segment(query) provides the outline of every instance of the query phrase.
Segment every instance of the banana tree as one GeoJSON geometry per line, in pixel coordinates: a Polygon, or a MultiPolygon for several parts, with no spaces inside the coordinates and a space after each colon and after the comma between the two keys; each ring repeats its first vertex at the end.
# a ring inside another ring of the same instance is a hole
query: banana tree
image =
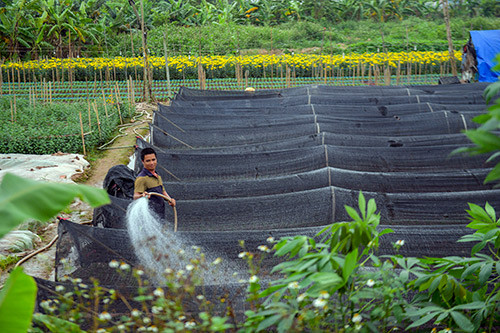
{"type": "Polygon", "coordinates": [[[9,56],[10,58],[19,56],[19,45],[29,49],[34,40],[33,29],[33,21],[32,12],[33,4],[24,0],[9,1],[5,7],[0,8],[0,39],[6,44],[9,51],[9,56]]]}

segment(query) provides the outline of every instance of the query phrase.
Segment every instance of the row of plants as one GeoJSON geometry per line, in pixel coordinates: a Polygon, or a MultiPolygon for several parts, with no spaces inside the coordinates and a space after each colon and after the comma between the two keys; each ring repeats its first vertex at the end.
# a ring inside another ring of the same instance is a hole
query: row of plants
{"type": "MultiPolygon", "coordinates": [[[[449,63],[449,55],[447,51],[440,52],[428,51],[368,53],[359,54],[355,53],[329,55],[323,54],[297,54],[293,53],[278,55],[274,54],[209,56],[177,56],[168,58],[170,78],[175,79],[191,79],[198,78],[198,66],[202,66],[210,78],[228,78],[235,77],[235,69],[238,65],[244,75],[248,70],[248,77],[257,77],[285,75],[287,66],[294,71],[296,76],[301,77],[319,76],[320,69],[329,71],[342,69],[347,70],[359,67],[358,73],[368,74],[370,66],[387,66],[395,71],[398,67],[405,72],[408,66],[413,65],[427,66],[425,74],[441,73],[443,64],[449,63]]],[[[68,75],[70,68],[75,81],[92,81],[96,78],[109,76],[117,80],[125,80],[130,76],[141,75],[144,67],[143,57],[128,58],[124,57],[112,58],[83,58],[34,60],[25,62],[11,62],[1,65],[3,82],[14,79],[14,83],[19,78],[30,80],[35,76],[37,81],[48,80],[56,80],[59,75],[64,72],[68,75]]],[[[165,58],[154,56],[148,58],[150,66],[153,70],[153,79],[166,79],[165,58]]],[[[457,62],[461,61],[462,52],[456,51],[455,56],[457,62]]]]}
{"type": "Polygon", "coordinates": [[[85,140],[86,149],[91,149],[106,143],[111,137],[122,120],[133,116],[134,110],[128,103],[109,103],[105,106],[102,102],[91,106],[87,102],[65,103],[45,103],[39,102],[33,105],[31,99],[16,99],[4,97],[0,99],[0,153],[45,154],[51,154],[61,151],[67,153],[83,153],[82,128],[85,140]],[[80,115],[82,119],[82,127],[80,125],[80,115]]]}

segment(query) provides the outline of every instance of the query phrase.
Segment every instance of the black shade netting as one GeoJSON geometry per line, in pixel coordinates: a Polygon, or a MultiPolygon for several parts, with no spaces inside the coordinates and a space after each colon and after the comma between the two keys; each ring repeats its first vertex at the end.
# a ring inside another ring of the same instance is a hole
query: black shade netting
{"type": "Polygon", "coordinates": [[[254,126],[235,125],[235,127],[222,127],[226,125],[200,125],[198,129],[190,125],[190,129],[183,129],[180,125],[174,124],[163,117],[156,117],[156,122],[153,129],[152,143],[161,145],[175,149],[179,147],[190,148],[226,146],[263,143],[273,141],[287,140],[298,137],[317,134],[321,132],[367,136],[407,136],[434,135],[457,134],[464,130],[476,128],[477,124],[471,120],[476,114],[464,114],[446,111],[432,113],[412,115],[375,121],[342,119],[330,117],[315,116],[311,117],[311,122],[288,124],[281,123],[273,125],[254,126]]]}
{"type": "MultiPolygon", "coordinates": [[[[216,153],[242,153],[272,151],[317,146],[325,144],[335,146],[370,147],[421,147],[441,145],[454,145],[460,147],[471,143],[465,134],[461,133],[449,134],[424,135],[408,136],[375,136],[329,133],[323,132],[316,134],[307,135],[289,138],[282,140],[248,144],[230,145],[211,147],[202,142],[198,144],[204,147],[196,146],[193,147],[179,141],[168,135],[159,128],[154,125],[150,127],[151,141],[158,150],[166,152],[167,148],[170,152],[179,151],[184,151],[216,153]]],[[[143,147],[142,142],[139,146],[143,147]]]]}
{"type": "MultiPolygon", "coordinates": [[[[137,284],[136,278],[119,269],[109,267],[109,263],[113,260],[121,260],[125,257],[130,257],[127,263],[133,267],[142,268],[140,262],[128,254],[132,246],[126,229],[114,229],[94,228],[64,221],[65,232],[61,235],[72,240],[75,244],[75,248],[68,252],[58,248],[57,266],[67,265],[73,255],[73,251],[78,251],[77,256],[92,258],[92,264],[87,264],[76,261],[71,272],[64,274],[59,269],[56,273],[56,281],[63,283],[66,277],[79,278],[87,282],[92,278],[96,279],[103,285],[110,285],[119,288],[137,284]],[[100,256],[93,256],[88,252],[89,248],[100,248],[100,256]],[[85,242],[86,246],[76,247],[81,241],[85,242]],[[111,244],[105,248],[100,245],[106,242],[111,244]]],[[[469,256],[473,243],[456,242],[463,236],[472,232],[463,226],[452,225],[432,226],[394,226],[380,225],[379,231],[389,227],[394,233],[384,235],[381,240],[377,255],[397,254],[419,257],[430,256],[436,257],[445,256],[469,256]],[[398,240],[404,240],[405,244],[397,253],[392,244],[398,240]]],[[[240,252],[245,251],[259,253],[258,247],[266,243],[266,239],[272,237],[276,240],[286,237],[303,236],[315,237],[318,241],[324,236],[315,236],[326,226],[320,226],[313,228],[284,229],[258,231],[190,232],[177,232],[176,237],[180,239],[187,252],[194,245],[200,247],[202,253],[208,253],[221,257],[223,262],[240,272],[246,269],[246,261],[240,258],[240,252]],[[240,245],[242,240],[244,244],[244,249],[240,245]]],[[[263,258],[262,265],[262,272],[267,274],[277,264],[281,262],[282,258],[268,255],[263,258]]],[[[228,278],[223,284],[230,284],[232,280],[228,278]]]]}
{"type": "MultiPolygon", "coordinates": [[[[399,126],[410,132],[402,134],[396,133],[396,135],[410,135],[417,134],[424,130],[429,134],[441,133],[443,127],[447,129],[448,134],[476,126],[471,120],[476,116],[484,113],[484,111],[463,113],[452,111],[437,111],[430,113],[420,113],[378,118],[352,114],[348,115],[276,115],[264,117],[260,115],[167,115],[156,112],[153,124],[166,131],[177,130],[181,132],[200,131],[222,131],[238,129],[245,130],[259,130],[264,127],[271,130],[285,126],[294,127],[301,124],[317,124],[321,130],[327,132],[356,134],[354,128],[361,128],[364,135],[378,135],[395,126],[399,126]],[[426,122],[431,122],[436,128],[429,128],[426,122]],[[372,127],[378,127],[378,131],[373,131],[372,127]]],[[[389,132],[383,135],[390,135],[393,133],[389,132]]]]}
{"type": "MultiPolygon", "coordinates": [[[[345,210],[345,205],[356,207],[360,191],[329,186],[322,188],[279,194],[257,196],[196,200],[179,200],[176,207],[178,215],[178,231],[209,231],[262,230],[310,227],[351,220],[345,210]]],[[[500,207],[500,190],[482,190],[483,191],[435,192],[415,193],[411,192],[393,193],[383,193],[363,191],[366,196],[375,200],[383,222],[389,225],[421,225],[464,224],[469,221],[465,212],[468,202],[483,206],[488,202],[495,208],[500,207]]],[[[112,197],[112,203],[96,210],[97,215],[105,211],[113,211],[102,222],[103,227],[118,228],[125,228],[126,224],[125,220],[126,210],[131,201],[112,197]]],[[[174,220],[173,210],[167,209],[162,223],[172,224],[174,220]]]]}
{"type": "Polygon", "coordinates": [[[422,85],[390,86],[339,86],[313,85],[284,89],[262,90],[258,90],[254,92],[230,91],[201,90],[182,87],[176,95],[174,99],[193,100],[200,99],[204,100],[217,99],[246,99],[250,96],[265,96],[264,98],[271,96],[274,97],[282,96],[284,97],[298,95],[348,94],[353,95],[360,94],[364,95],[385,96],[400,96],[446,94],[453,94],[477,92],[482,93],[485,88],[490,84],[487,83],[475,83],[466,85],[422,85]]]}
{"type": "Polygon", "coordinates": [[[454,111],[463,113],[478,112],[484,112],[487,106],[483,103],[479,104],[447,104],[425,103],[413,104],[381,105],[374,106],[370,105],[360,105],[353,108],[351,105],[305,105],[286,107],[233,108],[220,108],[206,107],[202,108],[182,107],[169,106],[158,104],[158,113],[166,117],[180,117],[185,119],[196,116],[215,116],[219,117],[236,116],[254,116],[267,117],[299,115],[327,115],[347,117],[380,118],[384,118],[421,113],[429,113],[443,111],[454,111]]]}
{"type": "Polygon", "coordinates": [[[200,108],[207,107],[230,108],[236,107],[245,108],[272,107],[270,106],[283,107],[296,106],[313,104],[318,105],[350,105],[354,106],[361,105],[389,105],[430,103],[449,104],[485,104],[485,100],[482,92],[472,92],[468,93],[460,92],[455,94],[427,95],[393,96],[380,96],[376,95],[370,96],[365,94],[355,95],[344,94],[330,95],[295,95],[287,97],[278,97],[274,98],[227,100],[223,99],[205,100],[175,100],[170,103],[175,107],[187,107],[200,108]]]}
{"type": "Polygon", "coordinates": [[[111,195],[115,197],[132,199],[133,197],[134,186],[135,176],[134,171],[129,168],[125,165],[116,165],[109,169],[103,182],[103,188],[111,195]]]}
{"type": "MultiPolygon", "coordinates": [[[[254,179],[281,176],[316,170],[327,167],[357,171],[378,172],[443,172],[453,170],[463,170],[487,168],[493,166],[492,162],[486,163],[486,156],[472,156],[461,154],[450,155],[455,147],[450,145],[442,146],[416,147],[354,147],[332,146],[323,145],[311,147],[266,152],[234,153],[215,153],[182,151],[170,152],[157,149],[158,164],[157,169],[164,181],[191,181],[237,179],[254,179]]],[[[141,162],[136,160],[136,171],[143,167],[141,162]]]]}

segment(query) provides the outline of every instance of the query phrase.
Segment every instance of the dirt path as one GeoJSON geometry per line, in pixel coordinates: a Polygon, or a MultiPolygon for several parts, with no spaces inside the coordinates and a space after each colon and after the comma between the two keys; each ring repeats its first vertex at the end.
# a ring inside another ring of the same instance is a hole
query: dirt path
{"type": "MultiPolygon", "coordinates": [[[[102,156],[93,161],[89,161],[91,165],[84,173],[72,178],[79,183],[101,188],[105,177],[109,169],[113,166],[120,164],[128,164],[130,156],[135,152],[136,135],[146,136],[149,132],[147,123],[151,120],[151,115],[156,106],[148,104],[142,103],[136,106],[137,112],[142,115],[121,131],[123,135],[117,138],[107,146],[102,156]]],[[[25,272],[32,276],[50,280],[54,280],[54,265],[55,259],[56,243],[48,249],[35,256],[22,264],[25,272]]],[[[92,218],[93,209],[87,204],[77,200],[66,210],[60,214],[61,217],[66,218],[74,222],[83,223],[87,223],[91,222],[92,218]]],[[[40,249],[50,243],[57,235],[57,220],[55,219],[38,231],[41,240],[36,245],[36,249],[40,249]]],[[[9,274],[4,274],[0,269],[0,286],[9,274]]]]}

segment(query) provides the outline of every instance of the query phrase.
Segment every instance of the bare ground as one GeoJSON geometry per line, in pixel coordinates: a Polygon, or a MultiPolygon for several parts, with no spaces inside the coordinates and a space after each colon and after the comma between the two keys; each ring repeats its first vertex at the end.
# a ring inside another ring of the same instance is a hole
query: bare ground
{"type": "MultiPolygon", "coordinates": [[[[136,149],[134,147],[137,134],[144,136],[148,134],[148,122],[152,113],[156,106],[149,104],[141,103],[136,106],[137,111],[142,115],[135,120],[131,121],[130,126],[125,127],[120,131],[123,135],[116,138],[112,143],[107,146],[102,156],[95,160],[90,162],[90,167],[81,174],[75,175],[73,178],[76,182],[96,187],[102,188],[103,181],[109,169],[113,166],[119,164],[128,164],[129,159],[136,149]]],[[[32,276],[50,280],[54,280],[54,263],[55,261],[56,243],[34,256],[22,264],[25,272],[32,276]]],[[[86,203],[76,200],[65,212],[61,212],[60,216],[79,223],[90,223],[92,219],[92,208],[86,203]]],[[[36,243],[34,251],[39,250],[48,245],[57,235],[57,218],[53,220],[37,231],[41,239],[36,243]]],[[[7,272],[14,266],[11,266],[2,271],[0,268],[0,285],[4,285],[3,284],[8,275],[7,272]]]]}

